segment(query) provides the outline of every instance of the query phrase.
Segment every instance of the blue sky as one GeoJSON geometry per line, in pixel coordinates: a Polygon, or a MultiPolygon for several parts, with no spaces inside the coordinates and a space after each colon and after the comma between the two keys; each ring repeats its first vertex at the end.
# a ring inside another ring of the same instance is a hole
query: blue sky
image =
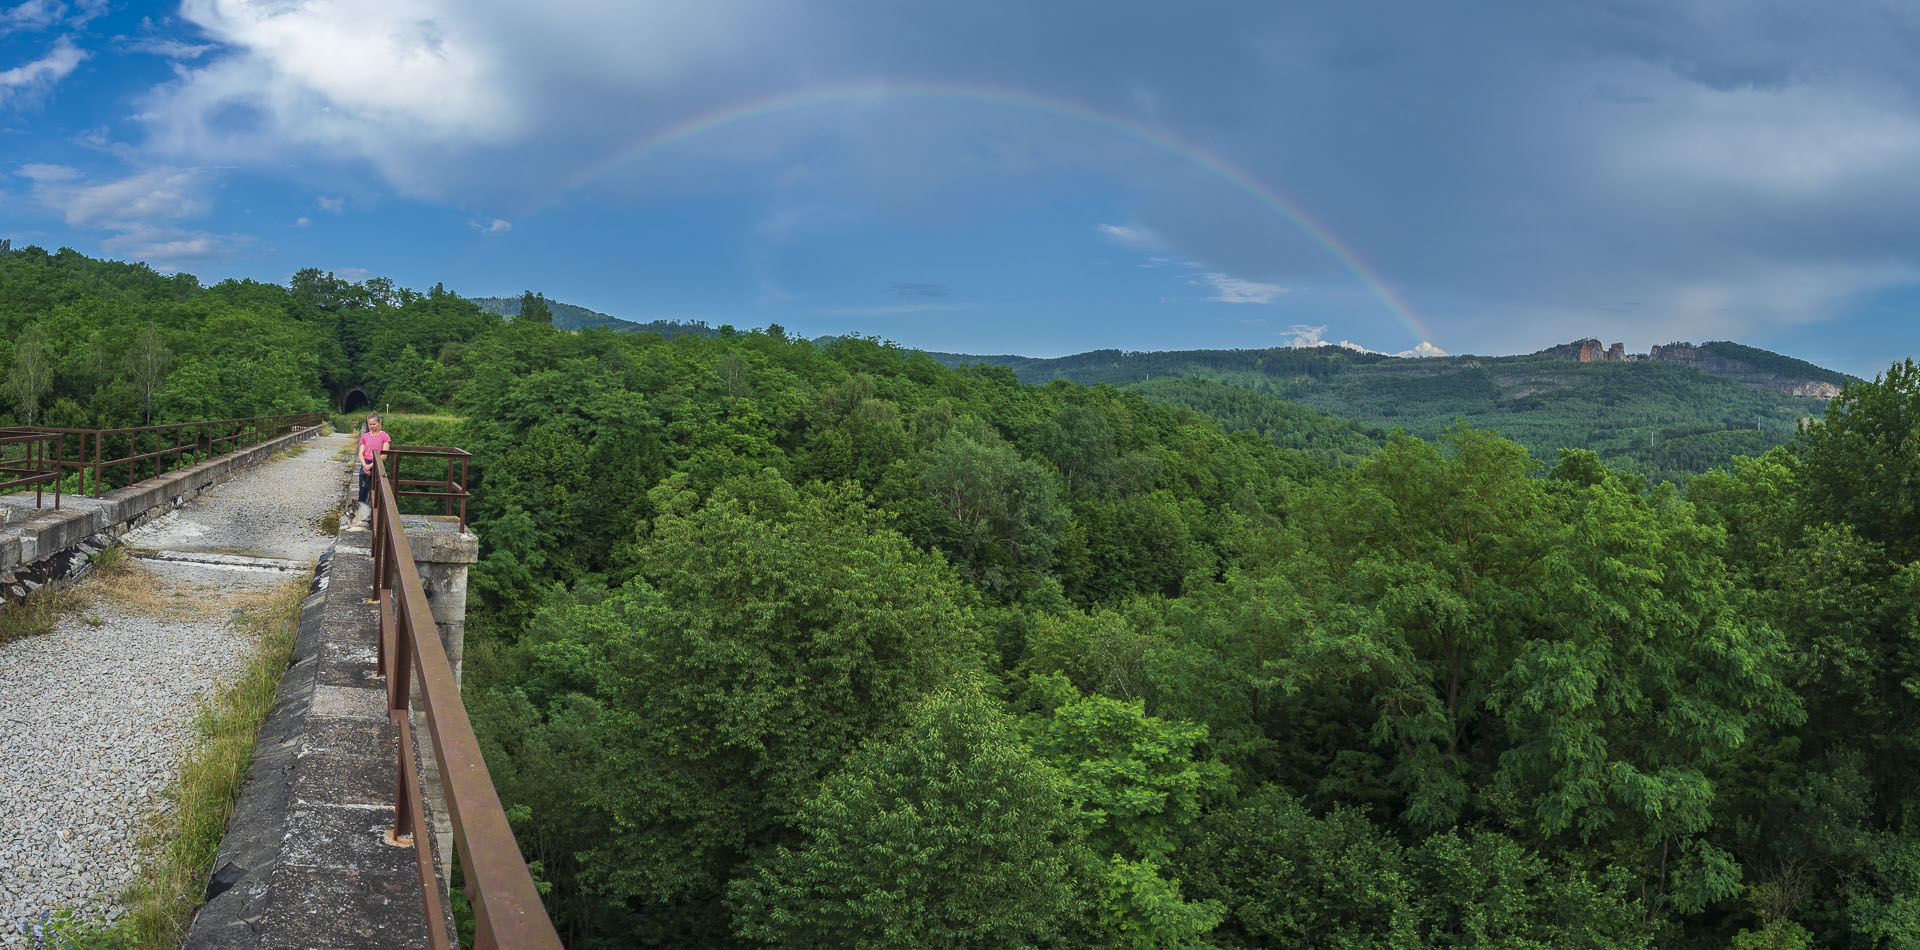
{"type": "Polygon", "coordinates": [[[205,0],[141,5],[100,0],[0,0],[0,237],[221,278],[282,281],[301,266],[491,296],[531,289],[628,319],[695,319],[816,334],[859,332],[942,351],[1055,355],[1096,348],[1257,347],[1341,340],[1385,352],[1516,353],[1589,336],[1637,350],[1676,340],[1736,339],[1867,376],[1920,349],[1920,5],[1871,0],[1814,3],[1647,0],[1433,4],[1361,2],[1095,2],[916,4],[876,0],[496,3],[471,0],[205,0]]]}

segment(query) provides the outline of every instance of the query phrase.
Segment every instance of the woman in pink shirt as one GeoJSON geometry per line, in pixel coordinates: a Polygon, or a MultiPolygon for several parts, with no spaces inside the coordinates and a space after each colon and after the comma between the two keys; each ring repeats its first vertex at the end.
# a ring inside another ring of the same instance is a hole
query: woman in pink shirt
{"type": "Polygon", "coordinates": [[[358,501],[364,504],[369,503],[371,486],[374,476],[374,461],[377,453],[386,451],[391,443],[391,438],[382,428],[379,416],[375,414],[367,417],[365,430],[359,439],[360,473],[358,501]]]}

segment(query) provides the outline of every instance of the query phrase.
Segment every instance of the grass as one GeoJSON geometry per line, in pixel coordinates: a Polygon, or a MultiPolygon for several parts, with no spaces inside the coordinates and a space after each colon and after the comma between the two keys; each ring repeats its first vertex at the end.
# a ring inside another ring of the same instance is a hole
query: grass
{"type": "Polygon", "coordinates": [[[275,596],[275,589],[253,590],[228,588],[212,585],[184,584],[176,579],[171,579],[130,560],[122,568],[111,573],[97,574],[91,583],[72,590],[84,592],[87,606],[94,607],[104,604],[147,615],[185,620],[223,618],[239,613],[254,616],[267,607],[275,596]]]}
{"type": "MultiPolygon", "coordinates": [[[[96,583],[87,587],[38,592],[23,603],[0,605],[0,643],[49,633],[70,609],[84,609],[91,606],[93,590],[99,589],[99,581],[111,581],[125,572],[126,564],[123,551],[115,546],[95,553],[90,558],[96,583]]],[[[96,614],[88,611],[81,618],[91,626],[99,626],[104,622],[96,614]]]]}
{"type": "Polygon", "coordinates": [[[180,587],[113,551],[111,559],[95,555],[96,572],[87,584],[0,613],[0,640],[24,621],[7,619],[29,613],[48,630],[70,606],[85,610],[80,619],[96,626],[104,622],[94,610],[103,607],[190,620],[226,616],[251,640],[251,650],[238,677],[201,708],[195,720],[194,750],[165,794],[172,807],[154,811],[142,839],[147,858],[138,877],[121,898],[128,914],[115,925],[77,919],[70,908],[49,916],[41,946],[89,950],[178,946],[204,892],[205,882],[250,765],[255,741],[272,705],[290,657],[307,582],[298,579],[248,596],[204,587],[180,587]]]}
{"type": "Polygon", "coordinates": [[[92,554],[89,558],[91,564],[98,576],[104,576],[116,573],[125,566],[125,554],[123,549],[117,546],[107,548],[92,554]]]}
{"type": "Polygon", "coordinates": [[[175,807],[155,814],[145,839],[152,858],[123,899],[129,915],[117,928],[130,934],[140,946],[177,947],[198,906],[213,862],[250,764],[256,739],[273,702],[292,649],[306,583],[297,579],[253,600],[254,607],[234,611],[235,621],[253,641],[253,649],[239,677],[201,710],[196,722],[197,746],[167,794],[175,807]]]}
{"type": "Polygon", "coordinates": [[[322,533],[332,537],[338,535],[341,521],[341,511],[330,511],[319,519],[319,528],[322,533]]]}
{"type": "Polygon", "coordinates": [[[18,604],[0,605],[0,643],[49,633],[76,599],[69,591],[42,592],[18,604]]]}

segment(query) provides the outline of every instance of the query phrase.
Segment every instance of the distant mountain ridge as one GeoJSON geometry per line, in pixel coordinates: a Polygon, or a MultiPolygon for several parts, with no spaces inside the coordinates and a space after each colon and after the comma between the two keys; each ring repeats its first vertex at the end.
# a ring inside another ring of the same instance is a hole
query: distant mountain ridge
{"type": "MultiPolygon", "coordinates": [[[[1527,355],[1498,357],[1459,356],[1404,358],[1337,347],[1141,352],[1104,349],[1052,359],[929,352],[929,356],[953,366],[970,363],[1005,366],[1030,385],[1055,379],[1142,389],[1169,378],[1191,378],[1253,390],[1357,423],[1365,429],[1400,429],[1429,439],[1457,421],[1500,433],[1550,461],[1561,448],[1590,449],[1620,467],[1653,477],[1679,480],[1742,455],[1757,455],[1791,437],[1801,419],[1822,414],[1825,400],[1850,378],[1791,357],[1726,342],[1659,347],[1658,355],[1626,360],[1623,347],[1605,348],[1595,339],[1527,355]]],[[[1215,417],[1230,401],[1202,391],[1179,391],[1179,401],[1215,417]]],[[[1278,409],[1241,407],[1231,412],[1275,418],[1278,409]]]]}
{"type": "Polygon", "coordinates": [[[1831,399],[1852,379],[1848,376],[1799,359],[1727,341],[1711,341],[1698,346],[1684,342],[1652,347],[1648,354],[1628,354],[1619,341],[1605,348],[1599,339],[1589,338],[1549,348],[1538,354],[1585,362],[1627,362],[1647,360],[1683,363],[1703,372],[1732,379],[1748,386],[1776,390],[1789,395],[1831,399]]]}
{"type": "MultiPolygon", "coordinates": [[[[654,332],[670,338],[683,333],[716,338],[721,332],[700,320],[688,321],[659,320],[641,323],[621,319],[583,307],[548,299],[547,303],[553,314],[555,328],[572,331],[601,328],[622,332],[654,332]]],[[[483,309],[510,318],[519,317],[522,300],[518,297],[468,297],[467,299],[483,309]]]]}

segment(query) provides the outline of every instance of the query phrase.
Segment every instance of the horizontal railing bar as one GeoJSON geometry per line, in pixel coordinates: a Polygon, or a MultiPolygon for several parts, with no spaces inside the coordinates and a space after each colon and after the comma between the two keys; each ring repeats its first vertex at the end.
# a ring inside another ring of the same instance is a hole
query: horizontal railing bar
{"type": "Polygon", "coordinates": [[[409,445],[392,445],[385,452],[390,455],[418,455],[449,456],[457,458],[472,458],[471,453],[463,449],[452,447],[409,445]]]}
{"type": "MultiPolygon", "coordinates": [[[[155,476],[161,474],[164,466],[181,467],[184,458],[211,458],[228,453],[233,443],[255,444],[305,426],[317,425],[325,420],[324,413],[312,412],[103,429],[87,429],[60,427],[8,427],[0,430],[0,445],[9,444],[22,433],[29,437],[37,435],[54,441],[55,457],[50,463],[55,470],[73,469],[81,472],[81,493],[98,496],[104,487],[102,474],[121,467],[133,473],[141,462],[151,462],[155,476]],[[78,436],[80,457],[65,459],[65,439],[78,436]],[[138,442],[151,432],[153,451],[141,451],[138,442]],[[123,438],[126,455],[117,447],[123,438]]],[[[56,483],[56,508],[59,497],[56,483]]]]}
{"type": "MultiPolygon", "coordinates": [[[[375,459],[376,546],[381,564],[374,573],[376,586],[391,575],[397,627],[394,647],[413,660],[432,744],[440,766],[441,782],[463,872],[469,883],[477,933],[491,934],[499,947],[556,950],[562,946],[539,897],[497,795],[455,681],[404,532],[382,452],[375,459]]],[[[386,664],[390,676],[407,665],[397,660],[386,664]]],[[[393,684],[399,697],[405,697],[405,684],[393,684]]],[[[442,921],[429,918],[428,927],[439,928],[442,921]]],[[[422,880],[423,889],[434,887],[434,881],[422,880]]]]}

